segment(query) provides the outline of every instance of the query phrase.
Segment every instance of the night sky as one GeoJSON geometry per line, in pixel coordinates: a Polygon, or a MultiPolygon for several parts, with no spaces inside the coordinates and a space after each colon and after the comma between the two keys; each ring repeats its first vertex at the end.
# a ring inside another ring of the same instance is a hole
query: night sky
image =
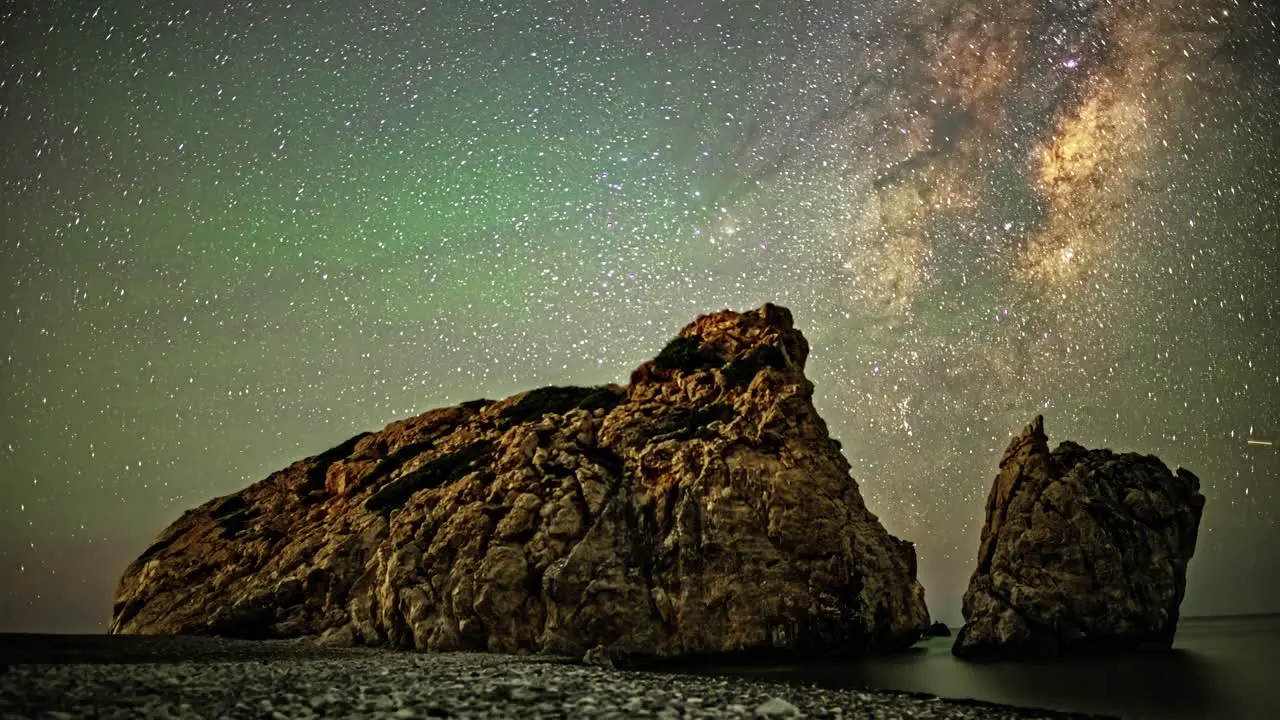
{"type": "Polygon", "coordinates": [[[954,624],[974,560],[987,492],[1008,437],[1041,412],[1051,439],[1149,453],[1198,473],[1208,500],[1183,615],[1280,611],[1280,29],[1262,0],[783,0],[581,0],[113,3],[5,3],[0,22],[0,631],[105,631],[118,575],[183,510],[244,486],[355,434],[431,408],[545,385],[620,382],[698,313],[774,302],[790,307],[811,344],[817,406],[844,449],[868,504],[893,534],[915,541],[932,614],[954,624]]]}

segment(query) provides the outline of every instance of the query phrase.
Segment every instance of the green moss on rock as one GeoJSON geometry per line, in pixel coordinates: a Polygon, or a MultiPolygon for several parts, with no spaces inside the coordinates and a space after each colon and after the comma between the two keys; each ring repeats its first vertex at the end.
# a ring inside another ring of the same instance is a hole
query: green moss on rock
{"type": "Polygon", "coordinates": [[[260,513],[253,508],[243,506],[233,512],[219,516],[215,516],[222,537],[229,540],[238,537],[247,529],[250,523],[260,513]]]}
{"type": "Polygon", "coordinates": [[[605,387],[549,386],[530,391],[521,400],[504,410],[500,417],[500,423],[504,427],[536,420],[547,414],[562,414],[574,409],[594,410],[602,408],[611,409],[620,403],[624,396],[621,392],[605,387]]]}
{"type": "Polygon", "coordinates": [[[785,369],[787,365],[787,359],[785,353],[780,349],[771,345],[761,345],[729,363],[724,369],[724,375],[728,388],[744,386],[750,383],[758,373],[766,368],[781,370],[785,369]]]}
{"type": "Polygon", "coordinates": [[[735,415],[733,408],[728,404],[716,403],[706,407],[672,416],[664,423],[662,432],[657,436],[663,439],[684,440],[695,438],[712,423],[716,421],[729,422],[735,415]]]}
{"type": "Polygon", "coordinates": [[[392,481],[370,496],[365,502],[364,507],[371,512],[387,513],[404,505],[413,495],[422,490],[442,487],[461,478],[477,467],[487,464],[491,456],[492,442],[486,440],[477,442],[429,461],[417,469],[392,481]]]}
{"type": "Polygon", "coordinates": [[[701,348],[703,341],[699,336],[689,337],[678,336],[670,341],[653,361],[656,365],[669,370],[677,370],[688,373],[716,364],[714,358],[708,358],[701,348]]]}

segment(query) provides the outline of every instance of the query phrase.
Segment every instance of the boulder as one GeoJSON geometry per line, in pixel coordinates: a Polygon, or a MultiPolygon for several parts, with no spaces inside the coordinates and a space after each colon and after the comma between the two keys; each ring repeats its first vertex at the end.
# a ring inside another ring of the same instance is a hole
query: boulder
{"type": "Polygon", "coordinates": [[[949,628],[945,623],[939,622],[933,622],[926,633],[926,637],[951,637],[951,632],[949,628]]]}
{"type": "Polygon", "coordinates": [[[329,645],[359,644],[428,650],[538,651],[626,659],[729,653],[857,653],[901,648],[914,642],[929,626],[913,546],[890,535],[866,507],[846,461],[811,402],[814,387],[802,373],[809,347],[785,308],[767,305],[757,310],[700,315],[623,386],[541,388],[499,401],[480,400],[404,419],[298,462],[239,492],[209,502],[180,517],[123,573],[109,632],[213,634],[249,638],[314,637],[329,645]]]}
{"type": "Polygon", "coordinates": [[[973,658],[1166,649],[1171,646],[1185,589],[1186,569],[1194,551],[1204,502],[1196,475],[1184,469],[1171,472],[1156,456],[1088,449],[1067,440],[1050,452],[1041,417],[1037,417],[1007,447],[988,500],[976,567],[963,600],[964,624],[952,648],[957,656],[973,658]]]}

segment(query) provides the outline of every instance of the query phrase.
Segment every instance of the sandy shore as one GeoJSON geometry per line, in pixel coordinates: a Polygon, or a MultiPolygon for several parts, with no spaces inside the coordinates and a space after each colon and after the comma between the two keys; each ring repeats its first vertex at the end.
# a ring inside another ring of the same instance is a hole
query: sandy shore
{"type": "Polygon", "coordinates": [[[731,678],[614,670],[576,664],[558,658],[460,653],[432,654],[366,649],[329,649],[298,641],[247,642],[211,638],[0,635],[0,718],[156,718],[521,718],[821,718],[930,718],[960,720],[1052,718],[1059,720],[1084,716],[878,691],[833,690],[731,678]]]}

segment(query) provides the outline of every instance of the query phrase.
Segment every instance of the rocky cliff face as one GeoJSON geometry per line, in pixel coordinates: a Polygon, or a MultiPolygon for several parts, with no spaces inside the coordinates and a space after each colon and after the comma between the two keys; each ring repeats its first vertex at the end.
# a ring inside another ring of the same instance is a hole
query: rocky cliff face
{"type": "Polygon", "coordinates": [[[1194,551],[1204,502],[1196,476],[1182,468],[1173,474],[1157,457],[1088,449],[1067,440],[1050,452],[1040,416],[1009,443],[989,497],[976,568],[963,601],[964,625],[952,650],[962,657],[1037,655],[1079,652],[1168,648],[1172,643],[1185,586],[1187,565],[1194,551]]]}
{"type": "Polygon", "coordinates": [[[612,655],[661,657],[746,651],[863,652],[907,646],[929,627],[912,546],[889,535],[865,506],[842,454],[810,402],[814,386],[802,374],[809,347],[786,309],[768,304],[755,312],[702,315],[621,387],[543,388],[498,401],[475,401],[402,420],[295,464],[250,487],[187,512],[124,572],[114,609],[112,633],[208,633],[241,637],[321,636],[326,642],[440,650],[540,650],[576,654],[601,646],[612,655]]]}

